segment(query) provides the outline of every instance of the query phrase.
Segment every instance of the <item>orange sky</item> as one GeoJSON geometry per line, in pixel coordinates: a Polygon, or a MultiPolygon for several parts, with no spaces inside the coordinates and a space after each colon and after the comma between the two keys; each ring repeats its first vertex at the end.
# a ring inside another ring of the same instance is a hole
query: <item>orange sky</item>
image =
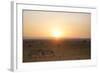
{"type": "Polygon", "coordinates": [[[91,30],[90,31],[91,27],[91,14],[87,13],[80,13],[64,12],[58,12],[42,11],[32,11],[24,10],[23,13],[23,37],[26,38],[31,38],[29,39],[36,38],[51,38],[53,37],[53,33],[56,32],[60,33],[60,37],[63,38],[90,38],[91,34],[90,36],[91,30]]]}

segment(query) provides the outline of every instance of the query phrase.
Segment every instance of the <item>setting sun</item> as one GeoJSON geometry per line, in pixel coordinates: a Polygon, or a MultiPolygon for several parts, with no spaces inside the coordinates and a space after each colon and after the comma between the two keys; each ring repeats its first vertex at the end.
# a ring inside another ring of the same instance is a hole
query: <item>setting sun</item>
{"type": "Polygon", "coordinates": [[[56,30],[52,32],[52,36],[56,38],[60,38],[62,35],[60,31],[56,30]]]}

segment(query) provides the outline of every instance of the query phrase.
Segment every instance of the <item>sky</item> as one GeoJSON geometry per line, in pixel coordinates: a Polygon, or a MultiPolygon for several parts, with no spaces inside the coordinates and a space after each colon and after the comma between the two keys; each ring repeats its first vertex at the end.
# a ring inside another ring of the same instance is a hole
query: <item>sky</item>
{"type": "Polygon", "coordinates": [[[28,10],[24,10],[23,13],[23,38],[27,39],[40,38],[53,38],[59,36],[57,37],[64,38],[90,38],[91,36],[91,15],[90,13],[70,12],[62,12],[46,11],[36,11],[28,10]]]}

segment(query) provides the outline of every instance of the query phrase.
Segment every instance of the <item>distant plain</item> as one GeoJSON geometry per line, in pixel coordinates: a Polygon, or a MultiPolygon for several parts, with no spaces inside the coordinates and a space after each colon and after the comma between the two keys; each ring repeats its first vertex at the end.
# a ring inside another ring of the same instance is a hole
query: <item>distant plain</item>
{"type": "Polygon", "coordinates": [[[78,60],[91,59],[91,40],[89,39],[58,39],[60,40],[52,39],[24,39],[23,42],[23,62],[34,62],[49,61],[56,61],[67,60],[65,61],[70,60],[78,60]]]}

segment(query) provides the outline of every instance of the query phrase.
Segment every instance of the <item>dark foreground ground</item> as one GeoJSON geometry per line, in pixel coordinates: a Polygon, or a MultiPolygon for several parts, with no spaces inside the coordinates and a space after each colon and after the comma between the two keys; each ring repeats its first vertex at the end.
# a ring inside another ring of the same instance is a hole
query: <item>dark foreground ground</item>
{"type": "Polygon", "coordinates": [[[91,44],[89,43],[91,43],[90,39],[62,39],[58,40],[50,39],[24,39],[23,42],[23,62],[34,62],[49,61],[53,61],[68,60],[77,60],[90,59],[91,57],[91,46],[90,48],[91,44]]]}

